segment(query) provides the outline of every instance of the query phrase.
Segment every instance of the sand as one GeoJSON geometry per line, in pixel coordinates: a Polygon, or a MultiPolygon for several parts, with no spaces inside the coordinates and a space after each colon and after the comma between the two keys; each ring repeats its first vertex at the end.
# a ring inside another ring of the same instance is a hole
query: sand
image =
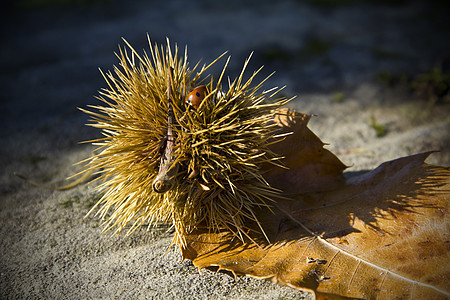
{"type": "Polygon", "coordinates": [[[22,6],[11,7],[2,15],[3,45],[1,51],[1,121],[2,128],[0,156],[0,298],[82,299],[86,298],[224,299],[297,299],[309,296],[296,290],[249,277],[234,278],[228,274],[196,269],[190,261],[183,261],[178,247],[169,247],[173,236],[166,225],[139,229],[130,236],[102,234],[101,220],[93,214],[85,217],[99,196],[94,184],[83,184],[66,191],[56,191],[35,187],[12,175],[16,172],[51,186],[66,184],[65,179],[80,170],[75,163],[90,156],[93,146],[79,142],[100,136],[97,130],[84,126],[88,118],[76,108],[99,103],[93,96],[105,85],[97,68],[107,70],[117,63],[113,55],[123,36],[138,49],[146,48],[146,33],[156,42],[163,43],[166,36],[183,47],[187,43],[192,64],[201,58],[205,64],[228,49],[233,58],[228,74],[235,77],[247,55],[254,51],[251,68],[264,64],[264,74],[277,72],[264,86],[287,86],[283,94],[298,97],[288,105],[302,112],[316,115],[309,126],[348,167],[348,174],[370,170],[385,161],[425,151],[440,150],[427,160],[431,163],[450,166],[450,104],[434,104],[424,97],[415,97],[400,86],[389,88],[373,80],[380,71],[415,74],[428,70],[445,60],[450,48],[442,7],[416,2],[395,4],[352,4],[337,6],[320,6],[298,1],[281,1],[275,6],[270,1],[228,1],[224,4],[211,4],[198,0],[185,7],[183,0],[155,3],[136,1],[131,5],[116,1],[71,2],[41,1],[20,1],[22,6]],[[386,132],[379,138],[373,125],[379,125],[386,132]]]}

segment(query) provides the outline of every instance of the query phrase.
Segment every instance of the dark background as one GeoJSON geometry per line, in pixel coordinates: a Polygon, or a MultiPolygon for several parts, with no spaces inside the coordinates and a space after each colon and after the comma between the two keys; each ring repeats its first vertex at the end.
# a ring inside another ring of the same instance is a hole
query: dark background
{"type": "Polygon", "coordinates": [[[232,78],[238,72],[245,58],[254,50],[250,70],[265,64],[264,75],[277,71],[271,83],[288,86],[286,92],[290,96],[308,93],[350,89],[383,73],[415,75],[437,66],[448,72],[450,48],[448,8],[444,1],[306,1],[244,1],[230,0],[218,3],[204,0],[188,1],[46,0],[10,1],[2,14],[0,64],[2,134],[17,134],[22,130],[58,126],[80,128],[86,117],[74,108],[97,102],[93,97],[104,84],[98,68],[109,70],[117,61],[113,53],[123,44],[121,37],[127,39],[137,50],[148,49],[146,33],[154,43],[165,43],[166,36],[183,49],[187,44],[191,65],[199,60],[207,63],[228,49],[232,57],[229,74],[232,78]]]}

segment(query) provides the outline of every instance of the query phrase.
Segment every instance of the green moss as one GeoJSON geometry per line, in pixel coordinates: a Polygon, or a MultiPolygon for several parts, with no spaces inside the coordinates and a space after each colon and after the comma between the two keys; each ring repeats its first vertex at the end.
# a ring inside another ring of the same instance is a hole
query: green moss
{"type": "Polygon", "coordinates": [[[385,125],[379,124],[374,116],[371,116],[370,123],[371,127],[375,130],[376,133],[376,137],[382,137],[386,135],[387,131],[387,129],[385,125]]]}
{"type": "Polygon", "coordinates": [[[376,73],[374,77],[377,82],[387,87],[391,88],[399,86],[406,86],[408,81],[408,76],[405,74],[394,74],[388,71],[381,71],[377,73],[376,73]]]}
{"type": "Polygon", "coordinates": [[[93,206],[103,197],[104,193],[96,193],[98,194],[94,194],[84,202],[84,206],[87,208],[91,208],[93,206]]]}
{"type": "Polygon", "coordinates": [[[340,92],[334,92],[332,96],[332,102],[335,103],[341,103],[345,100],[345,96],[344,93],[340,92]]]}
{"type": "Polygon", "coordinates": [[[392,77],[392,73],[388,71],[383,70],[378,72],[374,75],[374,79],[379,83],[386,86],[390,86],[391,79],[392,77]]]}
{"type": "Polygon", "coordinates": [[[435,67],[426,72],[419,74],[412,79],[409,84],[409,88],[415,95],[428,101],[432,103],[450,103],[450,72],[445,72],[440,68],[435,67]]]}
{"type": "Polygon", "coordinates": [[[405,74],[394,74],[388,71],[381,71],[375,75],[375,80],[381,84],[390,88],[400,87],[406,89],[406,91],[421,99],[431,103],[450,103],[450,71],[445,71],[440,67],[435,67],[427,71],[414,75],[409,76],[405,74]]]}
{"type": "Polygon", "coordinates": [[[78,196],[74,196],[70,198],[59,203],[59,205],[63,206],[65,208],[71,208],[73,205],[73,203],[79,203],[80,201],[79,197],[78,196]]]}

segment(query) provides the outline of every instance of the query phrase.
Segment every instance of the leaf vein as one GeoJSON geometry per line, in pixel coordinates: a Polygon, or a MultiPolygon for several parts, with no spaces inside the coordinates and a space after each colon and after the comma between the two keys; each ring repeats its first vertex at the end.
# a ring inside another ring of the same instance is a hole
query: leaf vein
{"type": "MultiPolygon", "coordinates": [[[[391,274],[391,275],[413,284],[416,284],[421,286],[430,288],[434,290],[447,296],[450,296],[450,293],[444,290],[438,288],[429,284],[424,283],[414,280],[408,278],[384,268],[362,259],[348,252],[343,250],[332,244],[325,239],[317,235],[310,229],[302,223],[292,216],[293,215],[281,207],[279,206],[277,207],[288,216],[296,223],[302,228],[315,238],[311,242],[317,239],[320,242],[331,248],[341,252],[354,259],[358,261],[363,262],[372,267],[383,271],[391,274]]],[[[311,243],[309,243],[305,250],[309,247],[311,243]]]]}
{"type": "Polygon", "coordinates": [[[350,288],[354,277],[355,277],[355,273],[356,274],[359,267],[361,263],[361,261],[362,260],[358,259],[358,263],[353,273],[348,285],[348,292],[350,292],[350,288]]]}

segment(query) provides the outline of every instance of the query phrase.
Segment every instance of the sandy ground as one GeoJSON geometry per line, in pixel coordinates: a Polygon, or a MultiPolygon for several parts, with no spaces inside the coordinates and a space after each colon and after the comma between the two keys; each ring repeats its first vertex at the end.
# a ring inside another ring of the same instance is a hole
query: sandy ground
{"type": "Polygon", "coordinates": [[[430,69],[440,62],[448,63],[450,51],[447,28],[441,4],[426,5],[422,2],[372,3],[340,5],[313,5],[307,1],[281,1],[276,5],[268,1],[227,1],[223,5],[197,0],[186,6],[183,1],[135,1],[132,5],[117,1],[55,1],[19,1],[2,15],[1,81],[0,218],[0,298],[13,299],[22,298],[77,299],[81,298],[232,299],[296,299],[308,296],[296,290],[248,277],[234,278],[226,274],[197,269],[188,261],[182,261],[179,249],[170,245],[172,237],[167,226],[139,229],[130,237],[101,234],[101,221],[93,215],[85,217],[99,195],[93,184],[84,184],[67,191],[53,191],[34,187],[12,175],[17,172],[49,185],[60,185],[79,168],[73,164],[91,155],[92,146],[78,143],[99,136],[98,131],[84,126],[88,117],[75,108],[97,103],[93,96],[105,85],[97,68],[108,70],[117,62],[113,54],[123,36],[138,49],[146,48],[146,33],[158,44],[167,36],[182,47],[188,44],[191,63],[201,59],[205,64],[226,50],[233,56],[228,75],[235,76],[247,56],[255,50],[251,68],[265,64],[264,75],[277,71],[265,87],[286,85],[285,96],[298,96],[289,106],[303,112],[316,115],[309,126],[348,167],[348,173],[372,169],[384,161],[424,151],[439,150],[427,162],[450,166],[450,104],[434,104],[423,97],[414,97],[400,87],[388,88],[373,80],[381,72],[416,74],[430,69]],[[386,131],[378,138],[372,120],[386,131]]]}

